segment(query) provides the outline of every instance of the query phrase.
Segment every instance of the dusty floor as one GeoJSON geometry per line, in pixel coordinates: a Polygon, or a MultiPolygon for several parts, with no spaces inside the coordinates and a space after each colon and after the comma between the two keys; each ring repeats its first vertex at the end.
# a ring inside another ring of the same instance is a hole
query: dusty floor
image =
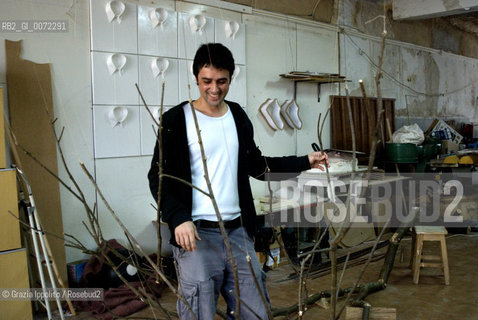
{"type": "MultiPolygon", "coordinates": [[[[425,319],[442,320],[457,319],[478,319],[478,276],[477,272],[478,258],[478,235],[453,235],[447,237],[448,250],[451,278],[450,286],[445,286],[443,277],[438,269],[422,269],[420,276],[420,282],[417,286],[412,283],[412,274],[408,266],[410,254],[410,242],[407,238],[402,242],[403,262],[399,262],[399,253],[386,290],[368,296],[367,301],[374,307],[396,308],[397,319],[402,320],[425,319]]],[[[284,280],[293,272],[290,266],[285,265],[268,272],[268,287],[273,307],[280,307],[289,306],[297,301],[297,280],[284,280]]],[[[330,275],[307,281],[310,294],[328,289],[330,285],[330,275]]],[[[329,319],[329,311],[317,305],[309,307],[303,318],[304,320],[319,319],[329,319]]],[[[378,274],[384,261],[380,260],[370,264],[362,279],[361,283],[377,280],[378,274]]],[[[363,266],[357,266],[346,270],[343,287],[351,286],[360,272],[363,266]]],[[[162,306],[173,311],[176,298],[169,292],[165,292],[161,300],[162,306]]],[[[147,307],[130,318],[135,319],[154,318],[153,313],[147,307]]],[[[77,320],[94,319],[89,313],[84,312],[76,316],[67,318],[77,320]]],[[[439,248],[429,243],[425,248],[425,252],[432,251],[439,248]]],[[[156,312],[157,319],[162,319],[160,313],[156,312]]],[[[224,305],[221,300],[219,307],[224,309],[224,305]]],[[[286,319],[284,316],[275,319],[286,319]]]]}

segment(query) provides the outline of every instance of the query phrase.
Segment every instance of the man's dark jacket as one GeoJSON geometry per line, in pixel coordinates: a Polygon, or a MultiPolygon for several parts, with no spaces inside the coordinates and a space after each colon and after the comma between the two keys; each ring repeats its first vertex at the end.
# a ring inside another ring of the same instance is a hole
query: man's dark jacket
{"type": "MultiPolygon", "coordinates": [[[[256,229],[256,214],[249,180],[250,176],[264,181],[267,168],[272,172],[296,173],[310,168],[310,164],[307,156],[269,157],[262,156],[261,152],[253,140],[253,126],[243,109],[237,103],[226,101],[232,113],[236,126],[239,145],[238,160],[238,184],[239,202],[243,224],[252,239],[256,229]]],[[[191,183],[191,175],[185,116],[183,106],[188,102],[184,102],[164,113],[162,125],[163,173],[180,178],[191,183]]],[[[171,244],[176,245],[174,231],[177,226],[187,221],[191,221],[192,203],[192,188],[184,183],[167,177],[163,177],[160,203],[162,220],[168,224],[171,232],[171,244]]],[[[150,189],[154,198],[157,202],[159,181],[158,174],[159,170],[158,165],[159,157],[158,144],[156,143],[150,169],[148,175],[150,189]]]]}

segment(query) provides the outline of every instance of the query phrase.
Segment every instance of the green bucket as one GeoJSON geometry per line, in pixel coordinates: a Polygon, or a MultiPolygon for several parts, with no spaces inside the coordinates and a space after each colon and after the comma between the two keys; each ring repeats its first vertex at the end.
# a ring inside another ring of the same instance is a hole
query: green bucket
{"type": "Polygon", "coordinates": [[[385,148],[386,157],[388,161],[396,163],[414,163],[418,162],[418,150],[416,145],[411,143],[386,143],[385,148]]]}

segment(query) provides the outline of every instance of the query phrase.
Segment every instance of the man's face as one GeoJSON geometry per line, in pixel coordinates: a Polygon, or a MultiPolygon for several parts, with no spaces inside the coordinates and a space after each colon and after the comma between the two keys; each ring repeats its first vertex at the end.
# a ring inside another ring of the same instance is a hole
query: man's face
{"type": "Polygon", "coordinates": [[[230,80],[230,76],[228,71],[224,69],[217,69],[212,66],[205,66],[200,69],[197,78],[198,86],[201,98],[211,107],[217,107],[221,105],[225,98],[229,90],[230,80]]]}

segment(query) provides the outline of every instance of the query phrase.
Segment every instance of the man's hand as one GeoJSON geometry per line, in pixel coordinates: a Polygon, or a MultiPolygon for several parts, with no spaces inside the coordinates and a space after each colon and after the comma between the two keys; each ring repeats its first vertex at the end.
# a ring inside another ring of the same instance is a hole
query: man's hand
{"type": "Polygon", "coordinates": [[[177,244],[186,250],[190,252],[196,250],[196,240],[201,240],[197,232],[196,227],[192,221],[186,221],[175,228],[175,237],[177,244]]]}
{"type": "Polygon", "coordinates": [[[323,171],[325,170],[323,166],[321,165],[326,165],[328,168],[329,166],[328,154],[321,152],[313,152],[309,154],[308,155],[308,156],[311,168],[317,168],[323,171]]]}

